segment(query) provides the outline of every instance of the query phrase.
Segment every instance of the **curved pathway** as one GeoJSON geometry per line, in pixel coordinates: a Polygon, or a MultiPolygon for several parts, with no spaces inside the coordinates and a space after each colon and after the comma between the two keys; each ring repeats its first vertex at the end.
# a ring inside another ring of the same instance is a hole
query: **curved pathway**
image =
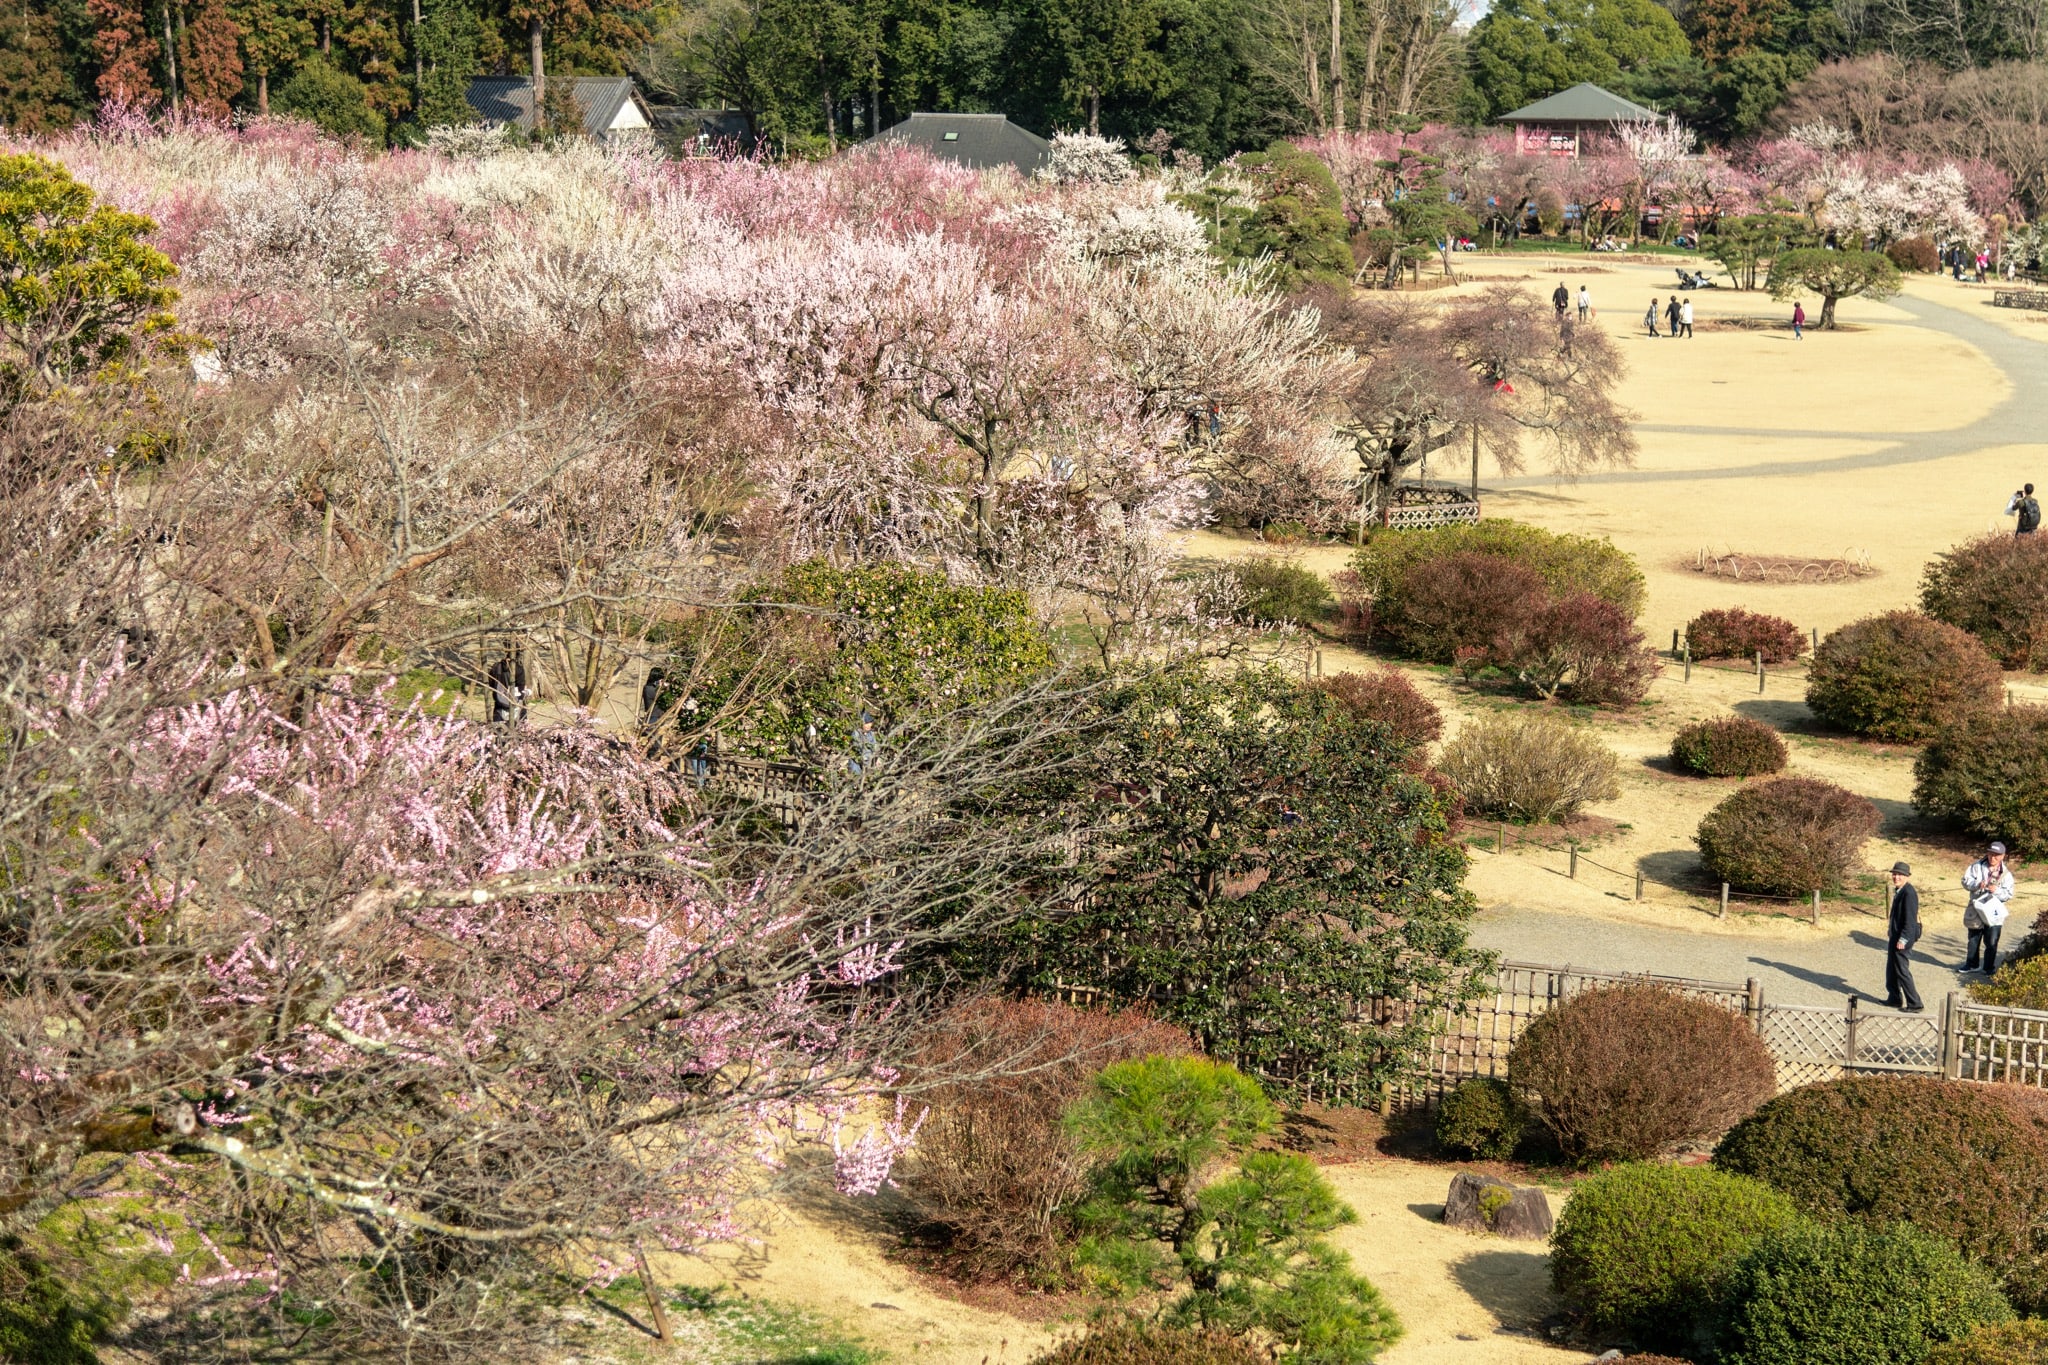
{"type": "MultiPolygon", "coordinates": [[[[2048,414],[2048,347],[2016,335],[1960,307],[1902,295],[1890,302],[1917,320],[1909,326],[1927,326],[1962,341],[1984,354],[2010,384],[2009,395],[1978,421],[1946,430],[1902,435],[1895,431],[1822,430],[1644,423],[1636,425],[1637,432],[1697,436],[1882,441],[1880,449],[1816,460],[1771,461],[1734,467],[1663,470],[1620,470],[1585,474],[1568,481],[1576,485],[1697,481],[1809,475],[1828,472],[1861,470],[1931,461],[1990,447],[2038,443],[2044,440],[2043,414],[2048,414]]],[[[1502,489],[1544,487],[1561,482],[1555,475],[1497,479],[1489,486],[1502,489]]]]}

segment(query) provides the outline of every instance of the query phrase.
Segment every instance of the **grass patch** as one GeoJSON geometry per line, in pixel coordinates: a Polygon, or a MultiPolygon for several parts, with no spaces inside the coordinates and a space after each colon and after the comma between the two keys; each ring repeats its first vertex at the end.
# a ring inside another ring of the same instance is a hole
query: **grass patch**
{"type": "MultiPolygon", "coordinates": [[[[885,1353],[863,1343],[834,1322],[806,1310],[731,1293],[727,1289],[678,1286],[666,1290],[671,1330],[677,1345],[673,1358],[690,1360],[698,1365],[880,1365],[885,1353]]],[[[646,1298],[636,1277],[626,1277],[593,1294],[645,1324],[647,1315],[646,1298]]]]}

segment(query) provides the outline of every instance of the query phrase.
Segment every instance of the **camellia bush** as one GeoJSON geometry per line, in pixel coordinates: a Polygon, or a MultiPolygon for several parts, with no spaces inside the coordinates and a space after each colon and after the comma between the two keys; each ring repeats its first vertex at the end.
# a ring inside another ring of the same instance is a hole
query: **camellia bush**
{"type": "Polygon", "coordinates": [[[1792,1224],[1799,1214],[1789,1198],[1760,1181],[1704,1167],[1635,1162],[1600,1172],[1577,1186],[1559,1218],[1551,1240],[1551,1274],[1554,1287],[1598,1332],[1622,1334],[1641,1344],[1685,1349],[1693,1347],[1727,1271],[1767,1234],[1792,1224]]]}
{"type": "Polygon", "coordinates": [[[1821,1217],[1853,1219],[1875,1230],[1909,1222],[1994,1270],[2016,1304],[2035,1311],[2048,1295],[2042,1275],[2048,1244],[2048,1138],[2033,1111],[1991,1086],[1923,1077],[1853,1076],[1797,1089],[1772,1099],[1728,1132],[1713,1154],[1716,1167],[1759,1179],[1786,1193],[1805,1212],[1821,1217]]]}
{"type": "Polygon", "coordinates": [[[1767,665],[1794,661],[1808,650],[1808,637],[1791,622],[1783,618],[1736,608],[1706,610],[1689,622],[1684,633],[1693,657],[1704,659],[1732,658],[1750,660],[1761,652],[1767,665]]]}
{"type": "Polygon", "coordinates": [[[1566,1156],[1579,1163],[1651,1159],[1679,1143],[1718,1135],[1774,1093],[1777,1068],[1769,1050],[1740,1014],[1654,986],[1626,985],[1584,992],[1539,1015],[1516,1041],[1509,1057],[1508,1084],[1549,1130],[1566,1156]]]}
{"type": "Polygon", "coordinates": [[[1733,716],[1698,722],[1682,728],[1674,737],[1670,751],[1673,764],[1684,772],[1706,777],[1743,777],[1776,773],[1784,768],[1789,757],[1785,744],[1775,729],[1751,717],[1733,716]]]}
{"type": "Polygon", "coordinates": [[[2048,541],[2037,535],[2021,536],[1995,532],[1938,554],[1923,573],[1920,607],[1929,616],[1971,633],[2007,668],[2037,670],[2048,664],[2048,541]]]}
{"type": "Polygon", "coordinates": [[[1716,879],[1742,890],[1787,897],[1835,889],[1854,868],[1863,845],[1881,824],[1880,810],[1867,799],[1819,779],[1782,777],[1745,787],[1726,798],[1702,820],[1695,837],[1705,867],[1716,879]]]}
{"type": "Polygon", "coordinates": [[[2048,706],[2020,706],[1986,712],[1946,725],[1916,759],[1913,801],[1922,814],[1966,830],[1983,839],[2004,841],[2013,852],[2027,856],[2048,848],[2048,706]]]}
{"type": "Polygon", "coordinates": [[[1960,628],[1914,612],[1898,611],[1854,622],[1825,637],[1809,668],[1806,700],[1817,717],[1851,733],[1885,741],[1912,743],[1924,742],[1948,721],[1997,707],[2003,697],[2004,676],[1997,662],[1976,638],[1960,628]]]}

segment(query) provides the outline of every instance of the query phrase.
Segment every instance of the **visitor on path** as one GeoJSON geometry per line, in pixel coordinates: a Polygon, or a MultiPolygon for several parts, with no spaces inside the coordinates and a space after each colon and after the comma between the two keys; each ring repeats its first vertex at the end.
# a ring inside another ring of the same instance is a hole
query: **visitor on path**
{"type": "Polygon", "coordinates": [[[1989,259],[1987,253],[1980,250],[1975,257],[1975,282],[1979,284],[1986,282],[1987,271],[1989,266],[1989,259]]]}
{"type": "Polygon", "coordinates": [[[1801,302],[1795,302],[1792,318],[1792,325],[1795,335],[1795,340],[1803,340],[1803,328],[1806,321],[1806,315],[1801,302]]]}
{"type": "Polygon", "coordinates": [[[1694,336],[1693,327],[1693,301],[1688,298],[1680,304],[1679,324],[1683,331],[1683,335],[1689,339],[1694,336]]]}
{"type": "Polygon", "coordinates": [[[1910,883],[1911,871],[1907,863],[1899,860],[1891,869],[1892,896],[1888,926],[1886,982],[1888,1007],[1913,1012],[1922,1012],[1923,1005],[1913,981],[1908,953],[1920,936],[1917,889],[1910,883]]]}
{"type": "Polygon", "coordinates": [[[1571,301],[1570,292],[1565,282],[1561,280],[1553,293],[1552,300],[1557,317],[1562,320],[1571,301]]]}
{"type": "Polygon", "coordinates": [[[1659,337],[1658,324],[1659,309],[1658,300],[1653,296],[1645,315],[1644,321],[1647,328],[1649,337],[1654,338],[1659,337]]]}
{"type": "Polygon", "coordinates": [[[1668,325],[1668,335],[1674,338],[1679,335],[1681,304],[1677,296],[1673,295],[1669,299],[1665,309],[1665,313],[1668,325]]]}
{"type": "Polygon", "coordinates": [[[1589,288],[1582,284],[1577,294],[1577,320],[1582,324],[1588,321],[1591,317],[1592,309],[1589,288]]]}
{"type": "Polygon", "coordinates": [[[1560,320],[1559,327],[1560,354],[1567,358],[1572,358],[1575,335],[1575,323],[1568,317],[1560,320]]]}
{"type": "Polygon", "coordinates": [[[1977,970],[1981,955],[1983,974],[1988,977],[1994,973],[1999,942],[2009,911],[2008,903],[2014,893],[2014,880],[2006,861],[2006,847],[2000,842],[1991,842],[1985,855],[1968,866],[1960,879],[1969,897],[1964,916],[1969,948],[1963,971],[1977,970]]]}
{"type": "Polygon", "coordinates": [[[2017,517],[2016,535],[2031,534],[2038,530],[2041,520],[2040,504],[2034,497],[2034,486],[2028,482],[2009,499],[2004,515],[2017,517]]]}

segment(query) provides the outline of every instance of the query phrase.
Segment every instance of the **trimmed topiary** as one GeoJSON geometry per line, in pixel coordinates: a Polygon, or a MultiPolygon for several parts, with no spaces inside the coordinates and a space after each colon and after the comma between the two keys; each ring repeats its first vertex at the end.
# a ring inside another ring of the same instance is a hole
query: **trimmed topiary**
{"type": "Polygon", "coordinates": [[[1744,1018],[1723,1008],[1652,985],[1629,984],[1585,992],[1558,1005],[1536,1019],[1517,1040],[1509,1056],[1509,1085],[1551,1132],[1565,1156],[1580,1163],[1651,1158],[1681,1143],[1715,1136],[1769,1097],[1775,1089],[1776,1069],[1771,1053],[1744,1018]]]}
{"type": "Polygon", "coordinates": [[[1821,1224],[1801,1220],[1767,1235],[1731,1269],[1722,1283],[1721,1304],[1714,1326],[1716,1357],[1721,1365],[1917,1365],[1937,1346],[1965,1338],[1980,1325],[2010,1320],[2013,1312],[1986,1271],[1971,1263],[1947,1243],[1904,1224],[1880,1232],[1851,1223],[1821,1224]]]}
{"type": "Polygon", "coordinates": [[[1033,1358],[1032,1365],[1271,1365],[1271,1354],[1245,1336],[1213,1329],[1193,1329],[1119,1316],[1096,1320],[1082,1336],[1067,1341],[1033,1358]]]}
{"type": "Polygon", "coordinates": [[[2048,1365],[2048,1320],[2027,1319],[1979,1326],[1959,1340],[1937,1346],[1926,1358],[1925,1365],[2048,1365]]]}
{"type": "Polygon", "coordinates": [[[1981,642],[1964,630],[1915,612],[1897,611],[1851,623],[1824,639],[1808,673],[1807,704],[1818,718],[1852,733],[1890,742],[1917,743],[1928,739],[1949,721],[1995,708],[2003,698],[2003,672],[1981,642]]]}
{"type": "Polygon", "coordinates": [[[1619,1333],[1646,1344],[1683,1349],[1694,1345],[1701,1317],[1724,1274],[1766,1234],[1792,1223],[1799,1215],[1789,1198],[1759,1181],[1703,1167],[1629,1163],[1595,1175],[1577,1187],[1558,1220],[1550,1244],[1553,1287],[1599,1331],[1619,1333]]]}
{"type": "Polygon", "coordinates": [[[2048,1249],[2048,1141],[2039,1122],[1999,1087],[1921,1077],[1859,1076],[1807,1086],[1772,1099],[1730,1131],[1714,1153],[1716,1167],[1761,1179],[1789,1195],[1807,1214],[1850,1218],[1876,1228],[1906,1221],[1947,1240],[2000,1275],[2017,1303],[2035,1309],[2048,1297],[2042,1274],[2048,1249]]]}
{"type": "Polygon", "coordinates": [[[1984,839],[2003,840],[2014,853],[2026,855],[2048,850],[2048,706],[2021,706],[1985,712],[1944,727],[1916,759],[1913,801],[1920,813],[1953,824],[1984,839]]]}
{"type": "Polygon", "coordinates": [[[1505,1081],[1491,1077],[1475,1077],[1462,1082],[1441,1100],[1436,1111],[1434,1131],[1438,1146],[1450,1155],[1481,1160],[1505,1160],[1513,1156],[1528,1127],[1529,1117],[1505,1081]]]}
{"type": "Polygon", "coordinates": [[[1937,556],[1925,569],[1921,587],[1921,606],[1927,615],[1975,635],[2006,668],[2037,669],[2048,667],[2048,536],[1994,533],[1966,543],[1937,556]]]}
{"type": "Polygon", "coordinates": [[[1390,667],[1367,672],[1344,672],[1318,679],[1313,686],[1329,695],[1355,717],[1387,724],[1405,744],[1418,748],[1439,738],[1443,727],[1441,713],[1404,674],[1390,667]]]}
{"type": "Polygon", "coordinates": [[[1772,727],[1747,716],[1732,716],[1694,723],[1681,729],[1674,738],[1670,752],[1674,765],[1683,771],[1706,777],[1738,777],[1764,775],[1781,771],[1788,760],[1788,751],[1782,739],[1772,727]]]}
{"type": "Polygon", "coordinates": [[[1442,751],[1437,765],[1462,795],[1468,808],[1497,819],[1538,822],[1568,819],[1587,803],[1619,797],[1619,758],[1598,736],[1553,713],[1510,711],[1469,721],[1442,751]]]}
{"type": "Polygon", "coordinates": [[[1737,608],[1707,609],[1686,626],[1686,637],[1692,656],[1703,659],[1735,658],[1749,660],[1761,651],[1767,664],[1789,663],[1807,652],[1808,640],[1795,624],[1783,618],[1737,608]]]}
{"type": "Polygon", "coordinates": [[[1817,778],[1783,777],[1742,788],[1723,800],[1702,820],[1695,837],[1705,868],[1717,879],[1744,891],[1793,897],[1838,888],[1881,821],[1879,809],[1870,801],[1817,778]]]}

